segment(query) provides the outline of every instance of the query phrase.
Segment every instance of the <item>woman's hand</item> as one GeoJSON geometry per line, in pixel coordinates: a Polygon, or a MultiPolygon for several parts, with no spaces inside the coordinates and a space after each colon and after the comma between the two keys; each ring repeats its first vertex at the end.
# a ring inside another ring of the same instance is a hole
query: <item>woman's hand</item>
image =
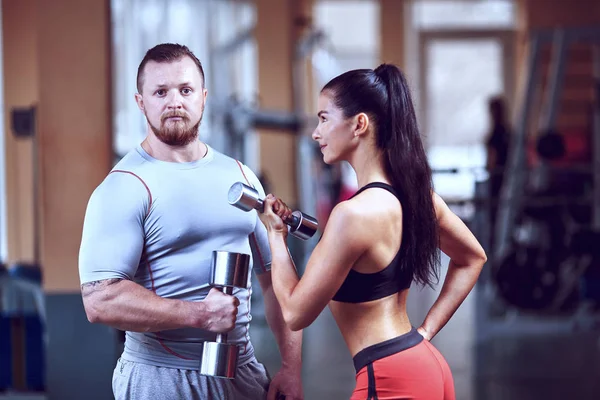
{"type": "Polygon", "coordinates": [[[280,233],[287,237],[288,230],[287,226],[283,221],[291,217],[292,211],[282,200],[277,198],[273,194],[268,194],[264,200],[264,209],[263,213],[259,213],[259,217],[269,233],[280,233]]]}
{"type": "Polygon", "coordinates": [[[423,336],[424,339],[428,341],[431,341],[431,335],[421,326],[422,327],[417,328],[417,332],[422,336],[423,336]]]}

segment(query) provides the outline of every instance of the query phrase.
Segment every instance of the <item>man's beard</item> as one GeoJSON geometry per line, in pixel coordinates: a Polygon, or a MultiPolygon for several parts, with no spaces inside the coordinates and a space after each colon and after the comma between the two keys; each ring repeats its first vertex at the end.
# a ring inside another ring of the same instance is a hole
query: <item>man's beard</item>
{"type": "Polygon", "coordinates": [[[200,124],[202,120],[202,116],[194,126],[188,128],[189,120],[185,113],[177,112],[170,112],[161,116],[161,128],[156,128],[145,115],[149,125],[156,136],[160,141],[170,146],[175,146],[179,147],[187,145],[191,143],[198,138],[200,124]],[[169,117],[181,117],[181,121],[176,121],[166,122],[169,117]]]}

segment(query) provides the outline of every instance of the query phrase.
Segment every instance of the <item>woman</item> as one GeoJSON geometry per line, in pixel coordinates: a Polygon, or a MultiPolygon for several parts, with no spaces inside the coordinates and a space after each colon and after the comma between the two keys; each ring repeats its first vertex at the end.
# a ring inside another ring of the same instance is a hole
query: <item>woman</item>
{"type": "Polygon", "coordinates": [[[408,85],[402,73],[396,66],[384,64],[373,70],[353,70],[336,77],[322,89],[318,103],[319,123],[312,137],[319,143],[326,164],[347,160],[357,173],[359,189],[352,198],[337,205],[332,211],[320,241],[311,255],[302,278],[298,277],[286,246],[287,228],[282,221],[292,212],[280,199],[268,194],[261,218],[268,230],[271,250],[273,287],[287,323],[295,331],[310,325],[328,304],[352,355],[357,374],[356,387],[351,399],[454,399],[454,389],[450,369],[441,355],[429,342],[447,322],[474,286],[486,258],[483,249],[469,230],[432,189],[431,171],[420,138],[408,85]],[[406,301],[411,281],[424,285],[432,285],[438,277],[439,248],[451,258],[446,278],[439,297],[418,329],[413,328],[406,313],[406,301]]]}

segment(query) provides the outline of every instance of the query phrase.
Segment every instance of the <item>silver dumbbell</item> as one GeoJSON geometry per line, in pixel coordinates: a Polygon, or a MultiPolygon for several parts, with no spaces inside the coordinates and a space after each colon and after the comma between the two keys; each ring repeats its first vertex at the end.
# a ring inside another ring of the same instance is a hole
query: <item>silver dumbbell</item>
{"type": "MultiPolygon", "coordinates": [[[[255,209],[262,213],[264,210],[264,200],[260,198],[259,192],[242,182],[238,182],[233,184],[229,190],[228,199],[230,204],[244,211],[248,211],[255,209]]],[[[294,211],[288,219],[284,221],[290,228],[290,233],[294,236],[303,240],[306,240],[312,237],[318,229],[318,221],[313,217],[298,211],[294,211]]]]}
{"type": "MultiPolygon", "coordinates": [[[[247,288],[250,260],[250,255],[244,254],[221,251],[213,251],[212,257],[211,280],[211,286],[219,288],[226,294],[232,295],[234,288],[247,288]]],[[[232,379],[235,378],[237,367],[239,349],[237,345],[227,343],[227,334],[217,334],[215,342],[203,342],[203,352],[200,367],[200,374],[216,377],[232,379]]]]}

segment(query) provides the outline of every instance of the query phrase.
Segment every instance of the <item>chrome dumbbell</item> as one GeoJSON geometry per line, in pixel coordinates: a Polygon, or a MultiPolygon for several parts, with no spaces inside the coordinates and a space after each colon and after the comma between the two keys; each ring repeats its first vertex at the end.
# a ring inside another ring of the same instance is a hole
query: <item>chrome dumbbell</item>
{"type": "MultiPolygon", "coordinates": [[[[212,255],[211,282],[212,287],[220,288],[226,294],[232,295],[234,288],[247,288],[250,260],[250,255],[244,254],[221,251],[214,251],[212,255]]],[[[237,367],[239,349],[237,345],[227,343],[227,334],[217,334],[215,342],[203,342],[203,351],[200,366],[200,374],[216,377],[232,379],[235,378],[237,367]]]]}
{"type": "MultiPolygon", "coordinates": [[[[241,182],[237,182],[229,188],[228,199],[230,204],[244,211],[251,211],[253,208],[262,213],[264,210],[264,199],[261,199],[259,193],[253,188],[241,182]]],[[[318,229],[318,221],[313,217],[298,211],[293,211],[290,217],[284,221],[290,228],[290,233],[294,236],[303,240],[306,240],[312,237],[318,229]]]]}

